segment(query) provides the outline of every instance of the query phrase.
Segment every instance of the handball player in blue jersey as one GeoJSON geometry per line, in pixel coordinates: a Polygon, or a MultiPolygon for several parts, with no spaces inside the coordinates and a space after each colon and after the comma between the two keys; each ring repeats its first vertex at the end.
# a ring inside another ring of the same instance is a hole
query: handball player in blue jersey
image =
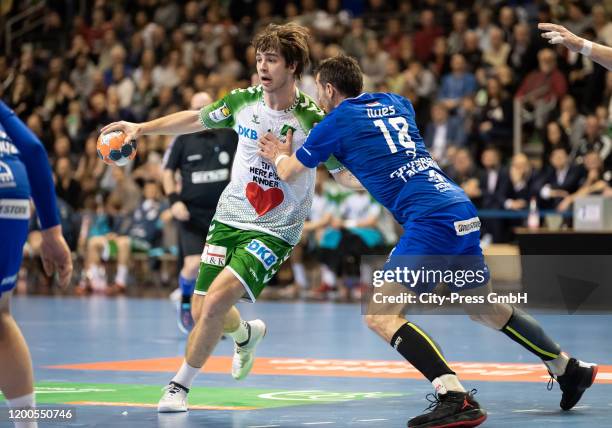
{"type": "MultiPolygon", "coordinates": [[[[7,400],[10,408],[23,408],[34,407],[33,378],[32,363],[27,345],[21,332],[10,312],[10,297],[15,286],[22,258],[23,246],[27,237],[30,214],[30,196],[34,200],[42,231],[41,257],[46,274],[58,273],[60,285],[65,286],[69,283],[72,271],[72,262],[69,249],[63,237],[55,197],[55,189],[45,149],[38,139],[4,102],[0,100],[0,319],[0,389],[7,400]]],[[[16,422],[15,427],[36,427],[36,422],[16,422]]]]}
{"type": "MultiPolygon", "coordinates": [[[[480,246],[480,222],[475,208],[461,188],[446,176],[427,151],[416,125],[414,108],[406,98],[390,93],[362,93],[362,73],[355,59],[342,55],[324,60],[317,69],[316,78],[319,104],[328,115],[311,130],[305,143],[294,153],[290,153],[291,132],[283,144],[271,134],[263,135],[259,142],[261,154],[274,163],[281,179],[286,180],[306,168],[313,168],[333,154],[354,176],[353,187],[363,186],[379,202],[387,208],[404,228],[404,234],[392,251],[386,266],[388,271],[402,266],[417,270],[420,266],[437,269],[469,269],[482,272],[480,278],[469,285],[454,283],[446,284],[453,291],[476,294],[487,290],[489,275],[480,246]]],[[[486,412],[462,385],[435,342],[424,330],[404,317],[405,304],[390,304],[367,313],[365,319],[368,326],[391,345],[432,383],[435,389],[435,399],[427,412],[408,421],[408,427],[464,427],[480,425],[486,418],[486,412]]],[[[572,408],[595,379],[598,367],[570,357],[543,330],[536,320],[518,308],[507,304],[489,303],[485,300],[481,305],[463,305],[472,319],[500,331],[543,360],[552,377],[558,381],[562,391],[561,407],[565,410],[572,408]]],[[[431,291],[435,283],[421,282],[411,289],[417,293],[431,291]]]]}

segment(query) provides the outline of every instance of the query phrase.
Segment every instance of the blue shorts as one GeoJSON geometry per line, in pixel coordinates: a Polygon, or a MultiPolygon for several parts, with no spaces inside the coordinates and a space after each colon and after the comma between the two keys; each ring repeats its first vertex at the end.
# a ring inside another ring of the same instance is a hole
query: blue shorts
{"type": "Polygon", "coordinates": [[[490,276],[480,245],[480,223],[476,209],[472,203],[458,203],[404,225],[404,233],[395,247],[391,252],[385,266],[385,270],[404,270],[421,271],[420,276],[411,275],[407,277],[403,274],[402,278],[411,278],[407,281],[399,281],[417,293],[429,292],[439,283],[444,283],[454,291],[482,286],[488,283],[490,276]]]}
{"type": "Polygon", "coordinates": [[[15,287],[23,256],[23,247],[27,239],[30,213],[30,203],[29,199],[0,199],[0,234],[2,242],[0,246],[0,293],[10,291],[15,287]]]}

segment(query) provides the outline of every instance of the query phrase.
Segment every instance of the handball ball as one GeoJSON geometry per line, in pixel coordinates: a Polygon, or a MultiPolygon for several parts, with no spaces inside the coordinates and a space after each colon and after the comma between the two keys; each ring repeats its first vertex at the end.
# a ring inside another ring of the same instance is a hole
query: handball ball
{"type": "Polygon", "coordinates": [[[122,131],[114,131],[103,134],[100,134],[97,141],[97,154],[99,158],[103,160],[106,164],[118,166],[124,166],[131,160],[135,158],[137,146],[135,139],[125,144],[125,133],[122,131]]]}

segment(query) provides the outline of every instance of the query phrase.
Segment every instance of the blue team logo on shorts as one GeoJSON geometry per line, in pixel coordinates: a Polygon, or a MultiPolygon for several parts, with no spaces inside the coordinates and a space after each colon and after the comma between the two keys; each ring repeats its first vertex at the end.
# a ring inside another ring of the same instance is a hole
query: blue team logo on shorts
{"type": "Polygon", "coordinates": [[[255,256],[262,264],[267,271],[278,261],[278,256],[271,250],[267,247],[260,241],[254,238],[245,248],[248,252],[255,256]]]}

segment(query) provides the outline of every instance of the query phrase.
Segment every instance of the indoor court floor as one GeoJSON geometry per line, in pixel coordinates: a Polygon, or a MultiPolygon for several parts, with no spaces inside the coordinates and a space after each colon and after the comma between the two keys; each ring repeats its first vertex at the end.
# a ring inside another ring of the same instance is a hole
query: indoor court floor
{"type": "MultiPolygon", "coordinates": [[[[181,414],[158,414],[155,408],[163,387],[171,378],[181,363],[186,338],[177,330],[174,305],[168,300],[138,299],[14,297],[13,312],[23,330],[31,349],[35,370],[37,402],[42,405],[64,405],[76,408],[76,419],[71,422],[40,423],[45,426],[268,428],[405,427],[408,419],[422,412],[429,405],[424,396],[432,391],[431,385],[363,324],[359,306],[342,304],[261,302],[239,305],[244,319],[262,318],[267,322],[268,332],[258,349],[256,362],[250,377],[237,383],[230,374],[232,348],[229,340],[223,341],[195,383],[189,396],[191,411],[181,414]]],[[[545,315],[536,315],[547,331],[571,354],[583,360],[600,364],[597,381],[574,410],[563,413],[559,407],[560,391],[556,383],[552,392],[546,390],[548,375],[538,360],[502,334],[473,323],[466,316],[422,315],[411,318],[436,339],[466,387],[477,389],[476,399],[487,409],[490,418],[481,426],[498,427],[609,427],[612,414],[612,341],[610,337],[611,315],[545,315]]],[[[0,426],[13,426],[5,421],[0,426]]]]}

